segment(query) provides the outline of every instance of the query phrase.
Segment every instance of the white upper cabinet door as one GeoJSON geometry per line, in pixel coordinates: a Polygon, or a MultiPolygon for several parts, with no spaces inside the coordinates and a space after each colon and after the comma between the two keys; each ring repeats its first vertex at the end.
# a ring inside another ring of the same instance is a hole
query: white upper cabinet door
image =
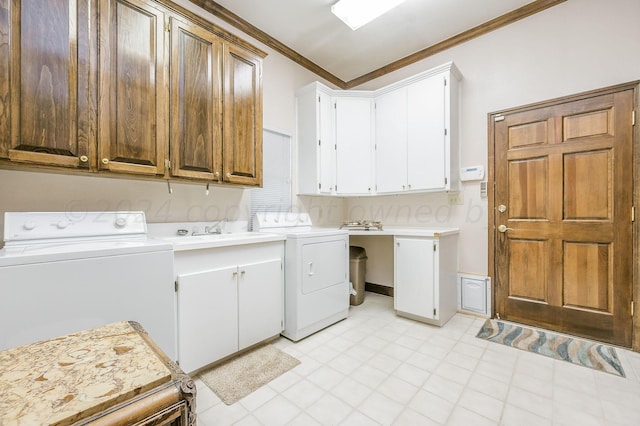
{"type": "Polygon", "coordinates": [[[445,113],[446,103],[446,83],[445,74],[440,74],[414,83],[408,86],[407,100],[408,104],[407,110],[408,114],[407,145],[408,174],[407,185],[410,190],[424,190],[445,189],[447,184],[446,177],[446,161],[448,161],[446,153],[446,117],[445,113]]]}
{"type": "Polygon", "coordinates": [[[335,121],[337,152],[337,180],[337,194],[352,194],[357,195],[370,194],[372,187],[372,170],[373,166],[372,155],[372,98],[367,98],[347,97],[343,98],[334,98],[336,112],[335,121]]]}
{"type": "Polygon", "coordinates": [[[375,152],[376,168],[376,193],[390,193],[401,192],[407,189],[407,87],[403,87],[376,97],[375,104],[375,131],[376,147],[375,152]]]}
{"type": "Polygon", "coordinates": [[[320,163],[319,170],[319,193],[331,194],[335,192],[336,178],[336,150],[333,120],[333,103],[330,95],[323,92],[318,93],[319,104],[318,127],[320,131],[319,138],[320,163]]]}
{"type": "Polygon", "coordinates": [[[336,163],[335,135],[333,122],[334,116],[334,108],[330,89],[318,83],[314,83],[299,90],[297,96],[298,171],[298,194],[322,194],[326,195],[335,194],[336,163]]]}

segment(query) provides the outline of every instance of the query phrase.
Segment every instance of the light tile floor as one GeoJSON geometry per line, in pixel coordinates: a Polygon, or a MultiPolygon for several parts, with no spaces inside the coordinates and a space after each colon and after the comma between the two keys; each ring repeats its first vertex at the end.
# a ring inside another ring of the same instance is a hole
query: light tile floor
{"type": "Polygon", "coordinates": [[[233,405],[227,406],[196,377],[198,426],[241,425],[515,425],[640,425],[640,354],[617,348],[627,378],[623,378],[475,338],[485,319],[457,313],[442,329],[394,315],[392,298],[367,292],[364,304],[350,308],[349,318],[296,343],[280,338],[274,345],[301,360],[301,364],[233,405]]]}

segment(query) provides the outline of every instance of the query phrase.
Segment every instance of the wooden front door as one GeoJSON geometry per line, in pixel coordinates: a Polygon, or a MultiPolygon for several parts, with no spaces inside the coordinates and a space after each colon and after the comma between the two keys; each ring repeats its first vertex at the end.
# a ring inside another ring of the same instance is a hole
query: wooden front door
{"type": "Polygon", "coordinates": [[[632,213],[633,177],[633,122],[634,88],[625,86],[522,108],[490,116],[493,126],[495,193],[493,205],[496,317],[543,327],[625,346],[631,346],[632,328],[631,308],[633,269],[632,213]]]}

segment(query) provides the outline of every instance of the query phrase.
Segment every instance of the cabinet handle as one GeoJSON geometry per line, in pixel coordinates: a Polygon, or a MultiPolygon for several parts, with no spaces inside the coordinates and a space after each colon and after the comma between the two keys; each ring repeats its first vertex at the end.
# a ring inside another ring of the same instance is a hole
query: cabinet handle
{"type": "Polygon", "coordinates": [[[231,178],[231,174],[229,173],[227,173],[226,176],[227,178],[231,178]]]}
{"type": "Polygon", "coordinates": [[[88,161],[88,157],[85,155],[83,155],[79,157],[79,160],[84,163],[88,161]]]}
{"type": "Polygon", "coordinates": [[[408,187],[408,189],[411,189],[411,184],[409,184],[408,187]]]}
{"type": "Polygon", "coordinates": [[[215,177],[218,178],[219,178],[220,174],[219,170],[218,172],[217,170],[214,174],[215,177]]]}
{"type": "Polygon", "coordinates": [[[236,271],[237,272],[233,272],[233,276],[234,278],[238,276],[238,272],[236,271]]]}
{"type": "Polygon", "coordinates": [[[109,163],[109,159],[107,158],[102,158],[102,160],[101,160],[104,165],[110,164],[109,163]]]}
{"type": "Polygon", "coordinates": [[[404,185],[402,185],[402,189],[405,190],[406,188],[406,186],[404,185]]]}
{"type": "Polygon", "coordinates": [[[241,273],[242,276],[244,276],[246,272],[245,270],[242,270],[241,273]]]}

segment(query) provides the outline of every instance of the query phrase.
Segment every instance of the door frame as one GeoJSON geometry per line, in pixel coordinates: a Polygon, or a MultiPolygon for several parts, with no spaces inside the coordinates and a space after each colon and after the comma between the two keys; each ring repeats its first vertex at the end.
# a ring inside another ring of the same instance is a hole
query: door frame
{"type": "MultiPolygon", "coordinates": [[[[582,100],[588,98],[628,90],[634,90],[634,99],[633,104],[635,123],[632,133],[633,157],[633,175],[632,179],[633,191],[633,205],[639,207],[638,214],[640,214],[640,148],[636,146],[640,139],[640,117],[638,112],[640,85],[640,79],[631,82],[579,93],[516,107],[488,113],[488,165],[487,169],[488,201],[488,271],[492,282],[496,284],[496,262],[495,256],[497,232],[495,194],[496,183],[495,178],[495,145],[494,120],[496,116],[515,112],[544,107],[582,100]]],[[[633,300],[640,303],[640,217],[632,223],[633,241],[633,252],[632,288],[633,300]]],[[[633,311],[632,324],[632,350],[640,353],[640,305],[633,311]]],[[[491,316],[495,318],[496,310],[496,291],[492,290],[492,309],[491,316]]]]}

